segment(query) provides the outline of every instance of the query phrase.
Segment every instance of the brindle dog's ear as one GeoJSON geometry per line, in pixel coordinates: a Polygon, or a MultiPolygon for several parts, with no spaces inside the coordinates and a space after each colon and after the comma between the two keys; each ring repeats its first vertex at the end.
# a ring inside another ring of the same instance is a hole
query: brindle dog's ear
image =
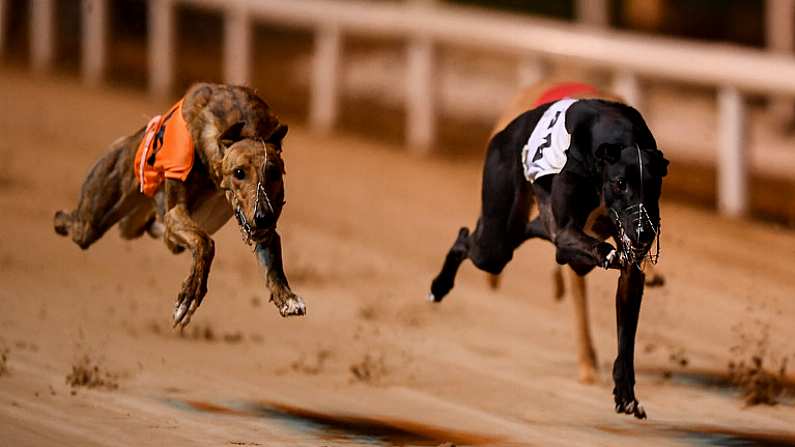
{"type": "Polygon", "coordinates": [[[615,163],[619,160],[621,156],[621,152],[623,149],[621,145],[603,143],[595,150],[595,155],[598,159],[606,162],[610,164],[615,163]]]}
{"type": "Polygon", "coordinates": [[[280,124],[274,131],[266,140],[266,142],[275,146],[278,151],[281,151],[282,147],[282,140],[286,137],[288,130],[288,126],[284,124],[280,124]]]}
{"type": "Polygon", "coordinates": [[[234,124],[224,131],[218,138],[218,142],[220,147],[224,150],[236,142],[242,140],[242,131],[245,126],[245,122],[239,121],[234,124]]]}

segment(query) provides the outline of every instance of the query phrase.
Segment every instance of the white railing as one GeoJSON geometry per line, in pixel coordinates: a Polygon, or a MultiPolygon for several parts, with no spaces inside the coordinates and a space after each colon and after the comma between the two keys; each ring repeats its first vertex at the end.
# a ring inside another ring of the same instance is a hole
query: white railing
{"type": "MultiPolygon", "coordinates": [[[[716,87],[719,111],[718,207],[725,214],[735,216],[746,214],[748,207],[748,181],[746,143],[746,121],[744,93],[762,93],[780,98],[795,96],[795,58],[731,45],[708,44],[603,30],[528,17],[444,5],[430,6],[419,3],[375,3],[355,0],[149,0],[149,85],[152,92],[159,95],[170,92],[173,83],[174,7],[177,2],[221,12],[224,16],[224,74],[226,82],[247,84],[251,73],[251,21],[269,22],[283,26],[315,29],[316,40],[312,79],[310,123],[318,132],[333,129],[338,114],[339,78],[342,38],[345,33],[407,38],[406,138],[409,146],[420,151],[427,151],[434,142],[436,108],[434,90],[434,46],[439,43],[513,53],[524,60],[517,75],[528,81],[544,75],[538,60],[573,61],[615,73],[614,87],[633,104],[643,103],[639,79],[658,79],[716,87]]],[[[83,75],[88,83],[99,82],[104,71],[107,0],[83,0],[83,75]]],[[[45,70],[51,65],[53,50],[52,19],[54,0],[31,0],[31,50],[34,69],[45,70]]],[[[4,8],[5,0],[0,0],[0,25],[4,8]]]]}

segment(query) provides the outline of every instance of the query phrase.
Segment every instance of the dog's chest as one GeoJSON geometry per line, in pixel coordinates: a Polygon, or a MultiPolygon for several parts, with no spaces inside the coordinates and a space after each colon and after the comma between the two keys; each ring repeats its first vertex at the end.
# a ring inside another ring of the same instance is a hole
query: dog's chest
{"type": "Polygon", "coordinates": [[[209,234],[213,234],[229,221],[233,214],[232,209],[223,193],[215,192],[202,197],[191,207],[190,212],[192,219],[204,230],[209,234]]]}

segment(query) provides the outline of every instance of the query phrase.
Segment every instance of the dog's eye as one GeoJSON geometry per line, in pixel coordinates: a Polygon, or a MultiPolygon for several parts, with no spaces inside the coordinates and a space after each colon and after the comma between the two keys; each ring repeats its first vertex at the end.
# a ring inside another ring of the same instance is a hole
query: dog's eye
{"type": "Polygon", "coordinates": [[[245,170],[244,170],[241,168],[237,168],[233,171],[233,175],[236,179],[240,180],[244,180],[246,176],[245,170]]]}
{"type": "Polygon", "coordinates": [[[620,177],[615,180],[615,184],[617,188],[618,189],[623,191],[626,187],[626,182],[624,178],[623,178],[620,177]]]}

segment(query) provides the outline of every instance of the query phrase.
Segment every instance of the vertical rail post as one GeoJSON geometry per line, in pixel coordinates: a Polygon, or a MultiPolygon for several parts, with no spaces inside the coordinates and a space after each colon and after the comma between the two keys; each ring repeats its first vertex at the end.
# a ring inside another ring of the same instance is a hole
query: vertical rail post
{"type": "MultiPolygon", "coordinates": [[[[766,17],[765,22],[766,40],[769,51],[785,54],[792,54],[795,44],[795,0],[767,0],[765,6],[766,17]]],[[[795,117],[795,103],[789,98],[774,98],[770,102],[769,110],[776,122],[780,125],[785,125],[795,117]]]]}
{"type": "Polygon", "coordinates": [[[605,27],[609,26],[609,4],[608,0],[576,0],[576,16],[579,21],[587,25],[598,27],[605,27]]]}
{"type": "Polygon", "coordinates": [[[173,84],[174,46],[174,6],[172,0],[148,0],[148,17],[149,29],[148,42],[149,86],[150,93],[157,96],[169,95],[173,84]]]}
{"type": "Polygon", "coordinates": [[[338,109],[340,60],[341,52],[341,31],[337,25],[326,25],[317,29],[315,37],[315,51],[312,72],[310,122],[313,129],[318,132],[325,133],[332,129],[337,119],[338,109]]]}
{"type": "Polygon", "coordinates": [[[243,6],[232,6],[225,11],[224,22],[224,46],[223,61],[224,79],[226,83],[238,85],[250,85],[251,63],[251,29],[248,12],[243,6]]]}
{"type": "Polygon", "coordinates": [[[30,5],[31,7],[30,35],[31,57],[32,66],[35,71],[43,72],[47,71],[51,68],[54,54],[54,0],[32,0],[30,5]]]}
{"type": "Polygon", "coordinates": [[[643,109],[644,105],[641,90],[640,81],[636,75],[627,71],[620,71],[615,74],[613,81],[613,91],[620,96],[630,105],[639,110],[643,109]]]}
{"type": "Polygon", "coordinates": [[[749,159],[746,146],[746,119],[744,99],[736,87],[725,86],[720,89],[718,94],[719,112],[719,140],[717,184],[718,208],[722,214],[732,217],[742,217],[748,212],[748,163],[749,159]]]}
{"type": "Polygon", "coordinates": [[[82,21],[83,25],[82,46],[82,73],[84,81],[90,85],[96,85],[101,81],[104,74],[106,54],[107,10],[107,0],[82,0],[82,21]]]}
{"type": "Polygon", "coordinates": [[[424,154],[428,153],[435,138],[435,121],[436,97],[434,89],[434,66],[433,62],[434,54],[433,41],[427,36],[415,36],[410,41],[407,49],[408,69],[406,86],[407,110],[407,122],[406,137],[407,143],[412,150],[424,154]]]}

